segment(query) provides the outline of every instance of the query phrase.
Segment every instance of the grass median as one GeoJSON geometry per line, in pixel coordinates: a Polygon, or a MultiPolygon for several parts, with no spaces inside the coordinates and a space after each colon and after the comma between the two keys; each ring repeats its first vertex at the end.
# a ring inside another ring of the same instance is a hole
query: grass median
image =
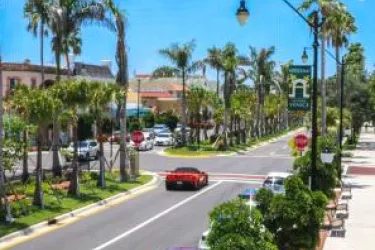
{"type": "Polygon", "coordinates": [[[247,139],[247,143],[242,143],[236,144],[236,139],[237,138],[233,137],[233,145],[228,147],[227,151],[220,151],[216,148],[212,146],[213,144],[208,141],[202,141],[199,146],[197,143],[188,144],[190,145],[183,147],[175,147],[169,148],[164,151],[164,155],[168,156],[183,157],[207,157],[219,155],[226,155],[237,152],[246,151],[251,147],[255,146],[259,144],[284,135],[296,128],[292,128],[294,129],[283,130],[276,133],[264,136],[260,138],[253,138],[247,139]]]}
{"type": "Polygon", "coordinates": [[[147,183],[152,180],[152,176],[148,175],[142,175],[135,180],[130,182],[121,183],[117,181],[118,174],[117,172],[112,174],[107,173],[106,180],[107,184],[106,188],[100,188],[96,186],[96,180],[93,178],[89,178],[82,182],[81,186],[81,197],[73,197],[68,195],[66,191],[52,191],[49,184],[43,182],[45,208],[41,209],[31,205],[33,192],[33,183],[28,184],[24,189],[24,194],[26,194],[27,198],[23,200],[11,203],[12,212],[15,217],[15,221],[10,224],[0,224],[0,237],[4,236],[15,231],[26,228],[43,221],[52,219],[59,215],[64,214],[120,193],[130,190],[147,183]]]}

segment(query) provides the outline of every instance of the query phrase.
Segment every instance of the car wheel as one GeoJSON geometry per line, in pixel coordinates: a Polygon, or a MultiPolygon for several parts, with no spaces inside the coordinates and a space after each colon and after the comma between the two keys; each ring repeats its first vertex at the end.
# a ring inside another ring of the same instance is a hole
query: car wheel
{"type": "Polygon", "coordinates": [[[166,190],[169,190],[167,191],[172,190],[172,185],[168,183],[165,183],[165,186],[166,190]]]}

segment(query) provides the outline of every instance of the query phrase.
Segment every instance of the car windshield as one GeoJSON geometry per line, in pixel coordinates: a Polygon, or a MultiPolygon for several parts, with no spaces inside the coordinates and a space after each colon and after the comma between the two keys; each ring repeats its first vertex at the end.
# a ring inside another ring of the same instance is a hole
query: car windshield
{"type": "Polygon", "coordinates": [[[87,147],[88,145],[89,144],[85,141],[82,141],[78,143],[78,147],[87,147]]]}
{"type": "Polygon", "coordinates": [[[167,138],[171,136],[170,134],[158,134],[158,137],[165,138],[167,138]]]}
{"type": "Polygon", "coordinates": [[[176,168],[175,171],[178,172],[194,172],[199,173],[200,171],[198,169],[190,167],[179,167],[181,168],[176,168]]]}
{"type": "Polygon", "coordinates": [[[156,125],[155,124],[154,129],[164,129],[167,127],[163,125],[156,125]]]}

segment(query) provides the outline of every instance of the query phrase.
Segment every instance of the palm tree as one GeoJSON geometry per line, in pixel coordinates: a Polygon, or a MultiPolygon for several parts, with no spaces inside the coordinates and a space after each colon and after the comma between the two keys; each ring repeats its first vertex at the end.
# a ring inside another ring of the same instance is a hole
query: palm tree
{"type": "MultiPolygon", "coordinates": [[[[357,30],[354,17],[346,10],[346,6],[342,3],[339,3],[337,8],[332,14],[328,16],[326,22],[327,22],[328,36],[328,45],[333,45],[335,48],[335,56],[339,61],[340,55],[340,48],[349,46],[348,36],[356,32],[357,30]]],[[[338,104],[340,104],[340,95],[341,91],[340,76],[340,64],[337,60],[336,65],[336,81],[337,91],[339,95],[337,95],[338,99],[338,104]]]]}
{"type": "MultiPolygon", "coordinates": [[[[73,53],[79,54],[81,50],[81,40],[79,35],[82,25],[96,21],[100,22],[107,23],[106,17],[105,15],[106,11],[103,4],[93,1],[78,0],[72,1],[61,1],[54,1],[49,8],[49,26],[53,34],[52,43],[52,49],[55,54],[56,66],[56,83],[58,84],[61,79],[61,55],[64,54],[67,60],[68,72],[70,72],[69,68],[70,64],[68,55],[71,47],[73,49],[73,53]]],[[[55,175],[61,176],[62,173],[58,158],[59,138],[59,125],[55,116],[53,123],[53,166],[52,168],[55,175]]]]}
{"type": "Polygon", "coordinates": [[[220,48],[216,48],[215,46],[211,48],[210,48],[206,51],[208,52],[208,56],[205,60],[206,63],[211,67],[216,70],[217,76],[217,87],[216,91],[217,97],[219,97],[220,83],[220,72],[222,68],[222,51],[220,48]]]}
{"type": "Polygon", "coordinates": [[[263,136],[264,132],[264,106],[264,101],[265,95],[269,93],[271,84],[274,84],[274,72],[275,62],[271,58],[275,52],[275,48],[273,46],[269,48],[264,48],[258,51],[255,47],[250,46],[250,56],[245,60],[249,62],[250,68],[247,72],[242,70],[243,76],[241,81],[248,79],[252,80],[254,84],[257,91],[258,99],[256,122],[255,126],[257,129],[256,133],[257,137],[263,136]]]}
{"type": "Polygon", "coordinates": [[[105,176],[104,153],[102,129],[103,110],[105,110],[105,107],[109,105],[111,101],[115,100],[116,95],[119,91],[118,85],[107,84],[100,82],[94,82],[90,84],[89,94],[90,98],[89,103],[91,112],[94,116],[96,120],[96,125],[97,137],[99,137],[100,148],[99,153],[100,175],[96,186],[105,187],[105,176]]]}
{"type": "MultiPolygon", "coordinates": [[[[171,45],[169,48],[166,48],[159,51],[161,55],[165,56],[168,59],[174,64],[174,71],[178,73],[178,75],[182,77],[183,90],[182,91],[182,130],[181,128],[182,136],[182,144],[186,145],[187,138],[186,136],[187,114],[186,91],[186,85],[187,75],[195,71],[202,66],[202,62],[192,62],[192,54],[194,50],[195,46],[195,40],[189,42],[182,45],[176,44],[171,45]]],[[[160,69],[156,69],[156,71],[160,69]]]]}
{"type": "MultiPolygon", "coordinates": [[[[327,29],[327,24],[328,23],[324,22],[321,29],[321,69],[321,84],[322,106],[322,135],[325,136],[327,132],[326,120],[327,112],[326,87],[325,71],[326,69],[326,56],[327,34],[328,30],[327,29]]],[[[304,0],[304,1],[299,8],[300,11],[309,11],[314,5],[318,5],[322,16],[325,18],[327,18],[334,12],[337,7],[337,0],[304,0]]],[[[312,12],[310,15],[310,21],[315,17],[312,12]]]]}
{"type": "MultiPolygon", "coordinates": [[[[24,7],[24,15],[29,21],[27,28],[28,31],[33,33],[36,38],[39,34],[40,42],[40,51],[41,81],[41,85],[43,85],[45,80],[44,67],[44,37],[47,33],[45,26],[49,21],[49,15],[48,13],[50,4],[50,0],[27,0],[24,7]]],[[[23,182],[27,180],[29,176],[28,169],[28,150],[27,146],[28,136],[28,131],[24,129],[23,133],[23,137],[25,148],[24,146],[23,163],[23,172],[22,176],[23,182]]]]}
{"type": "Polygon", "coordinates": [[[73,133],[72,136],[74,147],[72,166],[73,172],[71,177],[70,184],[68,192],[76,197],[80,195],[79,183],[78,166],[78,155],[77,150],[78,146],[77,141],[78,140],[77,135],[78,111],[80,108],[83,109],[89,104],[90,92],[90,82],[84,81],[69,81],[62,84],[54,85],[51,90],[51,94],[53,98],[59,101],[64,104],[63,108],[60,113],[60,117],[61,116],[67,117],[68,120],[71,120],[73,133]]]}
{"type": "MultiPolygon", "coordinates": [[[[223,135],[224,149],[226,150],[228,147],[227,137],[228,119],[229,114],[230,116],[231,104],[231,97],[236,87],[237,80],[236,77],[236,72],[238,65],[239,67],[240,62],[239,58],[237,54],[238,53],[237,49],[234,44],[228,42],[222,51],[222,63],[224,74],[224,114],[223,135]]],[[[230,127],[232,129],[232,122],[230,127]]],[[[230,140],[230,141],[232,145],[232,140],[230,140]]]]}
{"type": "MultiPolygon", "coordinates": [[[[33,204],[42,208],[44,207],[43,195],[42,182],[42,145],[43,131],[51,120],[51,117],[54,117],[56,112],[61,108],[61,102],[53,97],[48,90],[44,89],[28,89],[27,100],[28,114],[28,120],[33,124],[37,126],[37,149],[36,178],[34,195],[33,204]]],[[[25,91],[14,91],[14,99],[21,99],[16,96],[20,95],[25,96],[25,91]]]]}
{"type": "Polygon", "coordinates": [[[120,145],[120,181],[127,181],[129,177],[127,170],[130,165],[129,157],[127,153],[126,142],[126,134],[127,130],[126,125],[126,111],[127,93],[129,85],[128,60],[128,55],[126,50],[125,37],[125,17],[123,13],[117,8],[112,0],[104,0],[104,2],[109,11],[113,16],[114,20],[116,33],[117,37],[116,58],[116,62],[119,68],[116,80],[117,84],[122,88],[122,92],[118,94],[116,99],[120,104],[120,132],[121,136],[120,145]]]}
{"type": "Polygon", "coordinates": [[[27,26],[27,30],[33,33],[34,36],[37,37],[39,31],[40,45],[40,52],[41,74],[41,84],[45,83],[44,82],[44,37],[47,33],[45,26],[49,21],[49,14],[50,0],[27,0],[24,7],[24,13],[25,17],[30,21],[27,26]]]}

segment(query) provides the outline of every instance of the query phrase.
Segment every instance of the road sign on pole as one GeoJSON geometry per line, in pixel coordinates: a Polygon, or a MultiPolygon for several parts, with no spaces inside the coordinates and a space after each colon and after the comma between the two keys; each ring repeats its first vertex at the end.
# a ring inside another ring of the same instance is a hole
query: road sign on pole
{"type": "Polygon", "coordinates": [[[136,146],[140,146],[139,145],[144,139],[144,134],[140,131],[134,131],[132,134],[132,139],[136,146]]]}
{"type": "Polygon", "coordinates": [[[311,72],[311,66],[301,65],[293,65],[289,67],[289,72],[291,79],[291,83],[289,87],[288,106],[289,111],[306,111],[310,110],[311,106],[310,86],[311,72]]]}
{"type": "Polygon", "coordinates": [[[308,138],[306,135],[301,134],[299,135],[298,135],[294,138],[295,144],[297,147],[299,151],[303,151],[304,149],[308,144],[309,139],[308,138]]]}

